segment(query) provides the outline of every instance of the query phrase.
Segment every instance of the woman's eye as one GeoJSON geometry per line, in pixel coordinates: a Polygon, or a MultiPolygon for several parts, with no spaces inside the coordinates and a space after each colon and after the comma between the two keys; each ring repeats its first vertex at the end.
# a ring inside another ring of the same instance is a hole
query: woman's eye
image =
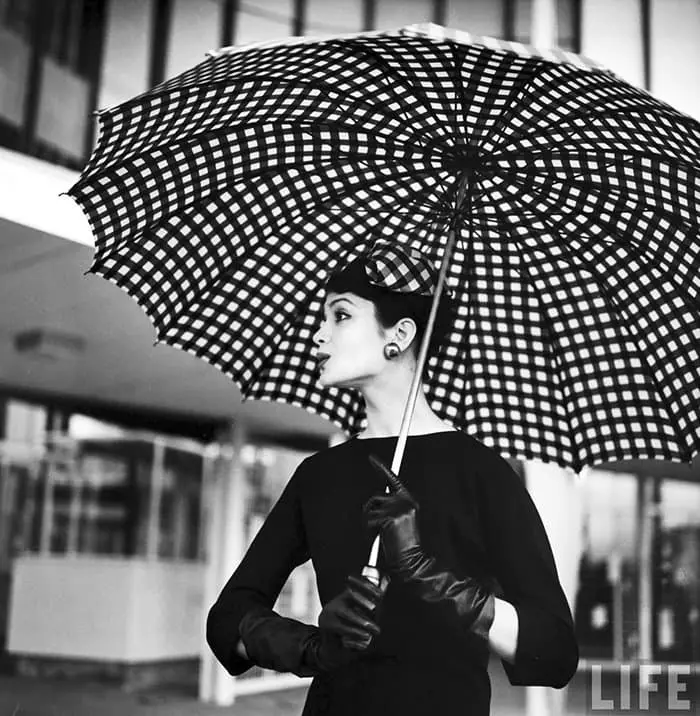
{"type": "Polygon", "coordinates": [[[340,322],[346,319],[347,318],[349,318],[349,314],[343,311],[337,311],[334,315],[334,316],[336,323],[340,322]]]}

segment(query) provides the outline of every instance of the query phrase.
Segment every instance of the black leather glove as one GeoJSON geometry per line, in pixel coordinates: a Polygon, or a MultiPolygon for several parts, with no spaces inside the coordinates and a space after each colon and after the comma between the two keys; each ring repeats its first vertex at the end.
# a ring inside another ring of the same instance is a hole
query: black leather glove
{"type": "Polygon", "coordinates": [[[378,587],[365,578],[350,576],[345,590],[325,606],[319,618],[319,628],[290,618],[283,617],[269,608],[258,607],[245,614],[239,625],[239,634],[250,660],[259,666],[281,672],[290,672],[302,676],[312,676],[344,666],[357,659],[370,645],[373,637],[379,633],[379,628],[370,617],[377,607],[386,589],[386,581],[378,587]]]}
{"type": "Polygon", "coordinates": [[[310,676],[315,674],[304,660],[305,652],[311,648],[312,642],[319,638],[317,628],[289,618],[283,617],[271,609],[264,607],[256,607],[245,614],[239,625],[239,634],[249,660],[260,667],[286,673],[290,672],[302,676],[310,676]]]}
{"type": "Polygon", "coordinates": [[[319,629],[339,636],[343,646],[350,649],[365,650],[370,646],[372,639],[381,632],[377,624],[377,611],[387,588],[388,580],[384,579],[378,587],[366,578],[351,575],[343,592],[325,605],[319,617],[319,629]]]}
{"type": "Polygon", "coordinates": [[[473,578],[467,577],[460,578],[448,570],[440,569],[434,558],[427,555],[422,548],[417,522],[418,504],[395,474],[375,457],[370,455],[370,461],[389,486],[391,493],[370,498],[363,509],[370,529],[380,531],[382,549],[389,572],[400,580],[421,600],[442,610],[465,628],[485,638],[493,622],[495,602],[494,595],[483,585],[473,578]]]}
{"type": "Polygon", "coordinates": [[[344,648],[339,637],[328,632],[324,633],[320,628],[284,617],[268,608],[258,607],[247,613],[240,622],[239,633],[249,659],[255,664],[264,668],[286,673],[290,672],[300,676],[313,676],[342,666],[355,660],[360,652],[344,648]]]}

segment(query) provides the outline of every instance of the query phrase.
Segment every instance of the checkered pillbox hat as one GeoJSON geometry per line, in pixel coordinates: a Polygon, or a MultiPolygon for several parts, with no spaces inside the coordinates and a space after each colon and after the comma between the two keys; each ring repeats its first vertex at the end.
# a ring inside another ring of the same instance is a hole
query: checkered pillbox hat
{"type": "Polygon", "coordinates": [[[343,274],[349,278],[354,276],[358,284],[365,282],[377,288],[399,293],[419,295],[429,297],[434,295],[438,280],[438,271],[430,260],[420,252],[400,246],[394,242],[377,241],[369,253],[358,258],[336,272],[336,274],[343,274]]]}
{"type": "Polygon", "coordinates": [[[438,273],[432,264],[424,255],[417,251],[400,247],[394,243],[384,242],[378,242],[365,259],[365,271],[369,282],[376,286],[400,293],[409,293],[430,296],[434,294],[438,278],[438,273]]]}

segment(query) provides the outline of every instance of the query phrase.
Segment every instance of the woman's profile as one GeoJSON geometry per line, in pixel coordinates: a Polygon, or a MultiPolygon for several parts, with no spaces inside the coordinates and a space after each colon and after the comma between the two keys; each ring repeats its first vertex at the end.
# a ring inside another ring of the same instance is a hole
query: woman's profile
{"type": "MultiPolygon", "coordinates": [[[[491,691],[487,669],[490,652],[500,658],[512,684],[564,687],[576,671],[578,652],[571,614],[557,575],[550,545],[538,514],[519,476],[495,451],[439,419],[420,391],[398,480],[386,466],[390,464],[438,276],[427,259],[386,243],[332,275],[326,287],[323,321],[315,337],[321,384],[358,390],[366,403],[366,430],[347,441],[309,457],[300,465],[208,615],[207,639],[215,655],[231,674],[240,674],[253,665],[313,677],[303,713],[307,716],[465,714],[488,715],[491,691]],[[280,616],[271,609],[293,568],[312,559],[322,607],[318,627],[280,616]],[[361,575],[377,532],[381,537],[378,586],[361,575]]],[[[442,302],[430,348],[436,349],[451,324],[450,303],[442,302]]]]}

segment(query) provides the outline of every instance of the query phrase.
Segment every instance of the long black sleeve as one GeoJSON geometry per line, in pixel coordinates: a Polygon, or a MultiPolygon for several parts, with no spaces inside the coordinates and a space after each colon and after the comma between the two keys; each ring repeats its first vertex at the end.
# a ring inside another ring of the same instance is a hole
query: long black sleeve
{"type": "Polygon", "coordinates": [[[480,480],[482,520],[494,574],[503,589],[504,599],[515,606],[519,620],[519,632],[514,665],[502,662],[512,685],[538,685],[560,688],[566,685],[574,675],[578,662],[578,648],[570,609],[559,580],[550,544],[538,512],[521,479],[503,459],[492,453],[482,462],[480,480]]]}
{"type": "Polygon", "coordinates": [[[303,463],[291,479],[250,546],[241,562],[224,587],[208,615],[206,631],[207,642],[217,658],[231,675],[238,675],[250,668],[253,663],[237,655],[235,648],[239,638],[238,627],[243,616],[254,607],[272,607],[292,570],[309,559],[309,555],[299,499],[298,484],[302,478],[303,463]]]}

